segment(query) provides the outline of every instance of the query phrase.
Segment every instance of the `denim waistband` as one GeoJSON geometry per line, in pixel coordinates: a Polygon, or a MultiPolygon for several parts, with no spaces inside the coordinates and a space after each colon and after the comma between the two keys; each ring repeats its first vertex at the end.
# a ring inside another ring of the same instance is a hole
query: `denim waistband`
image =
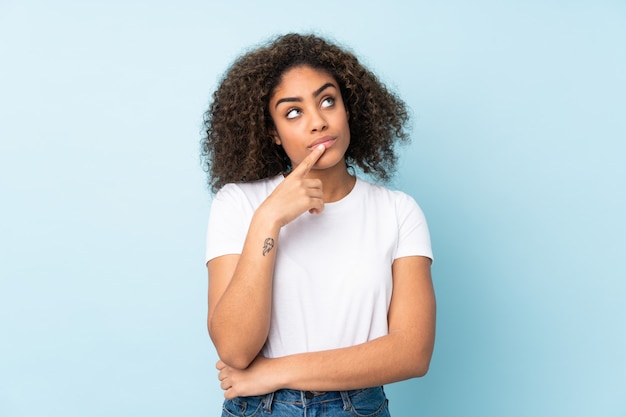
{"type": "Polygon", "coordinates": [[[370,388],[344,391],[304,391],[285,389],[270,393],[263,396],[263,407],[265,412],[271,412],[272,406],[275,402],[287,403],[300,406],[304,408],[317,404],[334,401],[343,401],[343,410],[349,410],[351,407],[351,397],[357,394],[370,390],[381,390],[381,387],[370,388]]]}

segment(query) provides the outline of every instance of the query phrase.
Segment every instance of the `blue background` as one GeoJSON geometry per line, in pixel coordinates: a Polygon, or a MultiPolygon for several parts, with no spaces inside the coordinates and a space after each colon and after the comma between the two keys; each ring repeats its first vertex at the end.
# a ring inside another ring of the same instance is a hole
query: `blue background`
{"type": "Polygon", "coordinates": [[[429,219],[436,259],[433,269],[439,307],[436,349],[428,376],[388,386],[393,415],[403,416],[626,416],[626,269],[624,261],[626,226],[626,2],[614,0],[546,1],[346,2],[208,1],[0,1],[0,417],[43,416],[167,416],[218,415],[222,395],[213,369],[216,357],[205,330],[206,274],[203,259],[205,226],[210,200],[198,155],[202,115],[220,75],[241,51],[277,33],[314,30],[348,46],[390,86],[401,94],[413,111],[413,143],[402,150],[399,174],[391,185],[415,196],[429,219]]]}

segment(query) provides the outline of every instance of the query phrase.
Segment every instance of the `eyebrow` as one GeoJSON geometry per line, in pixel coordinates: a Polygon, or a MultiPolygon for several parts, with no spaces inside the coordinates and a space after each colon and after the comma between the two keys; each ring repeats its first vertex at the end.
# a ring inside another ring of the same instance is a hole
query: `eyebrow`
{"type": "MultiPolygon", "coordinates": [[[[312,96],[314,97],[314,98],[318,96],[325,90],[330,87],[336,88],[336,87],[333,83],[329,82],[328,82],[313,92],[312,96]]],[[[277,108],[279,104],[280,104],[284,102],[301,102],[303,98],[297,97],[285,97],[287,98],[282,98],[277,101],[275,105],[275,108],[277,108]]]]}

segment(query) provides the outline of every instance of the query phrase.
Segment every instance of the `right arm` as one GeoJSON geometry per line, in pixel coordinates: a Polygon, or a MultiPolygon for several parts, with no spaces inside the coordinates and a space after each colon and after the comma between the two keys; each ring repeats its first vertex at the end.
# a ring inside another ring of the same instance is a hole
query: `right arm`
{"type": "Polygon", "coordinates": [[[323,208],[323,195],[320,180],[304,178],[325,150],[322,146],[311,152],[256,210],[252,218],[241,254],[237,255],[225,255],[210,260],[207,264],[209,279],[207,327],[221,361],[234,368],[244,369],[253,361],[262,348],[268,336],[271,314],[272,287],[274,266],[280,229],[306,211],[321,212],[323,208]]]}
{"type": "Polygon", "coordinates": [[[209,279],[208,310],[208,330],[220,358],[225,362],[236,368],[245,369],[261,349],[268,335],[271,309],[272,280],[276,250],[264,249],[265,239],[272,239],[275,245],[278,236],[279,228],[263,215],[257,211],[252,219],[241,255],[225,255],[211,260],[207,263],[209,279]]]}

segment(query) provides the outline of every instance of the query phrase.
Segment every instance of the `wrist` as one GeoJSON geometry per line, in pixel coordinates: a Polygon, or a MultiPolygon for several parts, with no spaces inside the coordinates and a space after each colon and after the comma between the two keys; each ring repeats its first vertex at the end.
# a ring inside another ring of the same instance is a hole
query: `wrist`
{"type": "Polygon", "coordinates": [[[252,224],[257,223],[262,226],[269,229],[269,233],[270,232],[277,235],[280,230],[284,224],[273,209],[269,206],[263,204],[258,207],[254,214],[252,220],[252,224]]]}
{"type": "Polygon", "coordinates": [[[289,376],[289,369],[282,366],[283,361],[284,363],[284,358],[270,358],[265,359],[267,368],[268,370],[267,374],[269,378],[269,381],[273,391],[283,389],[287,389],[291,388],[289,376]]]}

